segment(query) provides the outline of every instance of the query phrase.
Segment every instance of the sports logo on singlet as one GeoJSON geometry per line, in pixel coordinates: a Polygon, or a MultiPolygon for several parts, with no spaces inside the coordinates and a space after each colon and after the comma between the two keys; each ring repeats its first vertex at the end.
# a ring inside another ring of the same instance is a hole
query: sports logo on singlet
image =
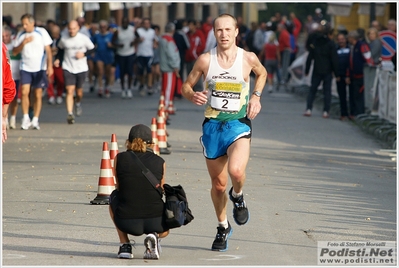
{"type": "Polygon", "coordinates": [[[210,104],[212,108],[220,111],[231,112],[238,112],[240,109],[240,100],[242,92],[243,87],[245,87],[245,83],[229,82],[224,82],[212,80],[208,80],[207,83],[207,87],[211,92],[210,104]]]}

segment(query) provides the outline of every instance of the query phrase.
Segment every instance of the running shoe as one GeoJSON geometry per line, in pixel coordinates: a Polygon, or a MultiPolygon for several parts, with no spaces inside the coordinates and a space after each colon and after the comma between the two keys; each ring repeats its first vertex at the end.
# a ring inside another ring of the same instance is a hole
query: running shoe
{"type": "Polygon", "coordinates": [[[16,129],[16,118],[15,116],[11,116],[9,122],[9,128],[12,129],[16,129]]]}
{"type": "Polygon", "coordinates": [[[25,118],[25,116],[22,120],[21,127],[21,129],[26,130],[28,130],[31,126],[32,124],[30,118],[25,118]]]}
{"type": "Polygon", "coordinates": [[[111,93],[109,89],[105,89],[105,96],[106,98],[110,98],[111,94],[111,93]]]}
{"type": "Polygon", "coordinates": [[[126,243],[122,245],[121,245],[119,249],[118,256],[118,258],[128,259],[132,259],[133,258],[132,249],[132,245],[130,243],[126,243]]]}
{"type": "Polygon", "coordinates": [[[75,105],[75,111],[77,116],[81,116],[82,114],[82,108],[80,103],[78,104],[77,102],[75,105]]]}
{"type": "Polygon", "coordinates": [[[68,114],[67,119],[68,124],[74,124],[75,123],[75,119],[73,114],[68,114]]]}
{"type": "Polygon", "coordinates": [[[129,89],[127,92],[127,98],[131,99],[133,96],[132,91],[129,89]]]}
{"type": "Polygon", "coordinates": [[[322,117],[325,118],[329,118],[329,113],[326,111],[324,111],[322,117]]]}
{"type": "Polygon", "coordinates": [[[56,103],[58,104],[62,104],[63,100],[62,96],[58,96],[56,99],[56,103]]]}
{"type": "Polygon", "coordinates": [[[304,114],[304,116],[309,116],[307,117],[311,116],[312,113],[310,109],[307,109],[304,114]]]}
{"type": "Polygon", "coordinates": [[[159,259],[158,236],[155,234],[152,233],[147,235],[144,241],[144,246],[145,244],[146,249],[143,256],[144,259],[159,259]]]}
{"type": "Polygon", "coordinates": [[[243,195],[239,196],[238,198],[234,198],[232,195],[232,193],[233,187],[232,187],[229,192],[229,196],[231,201],[232,201],[234,206],[233,211],[233,217],[235,221],[238,225],[243,225],[247,223],[249,219],[249,212],[245,202],[244,199],[243,195]]]}
{"type": "Polygon", "coordinates": [[[226,228],[219,226],[217,228],[217,232],[214,242],[213,240],[212,248],[210,248],[214,251],[226,251],[228,248],[228,239],[231,235],[233,230],[229,222],[228,223],[228,228],[226,228]]]}
{"type": "Polygon", "coordinates": [[[126,91],[124,90],[122,90],[121,94],[121,98],[124,99],[126,98],[126,91]]]}
{"type": "Polygon", "coordinates": [[[34,117],[32,120],[31,124],[33,128],[33,129],[40,130],[39,121],[38,123],[38,118],[34,117]]]}
{"type": "Polygon", "coordinates": [[[51,105],[54,105],[55,103],[55,98],[56,97],[52,96],[48,99],[48,103],[51,105]]]}

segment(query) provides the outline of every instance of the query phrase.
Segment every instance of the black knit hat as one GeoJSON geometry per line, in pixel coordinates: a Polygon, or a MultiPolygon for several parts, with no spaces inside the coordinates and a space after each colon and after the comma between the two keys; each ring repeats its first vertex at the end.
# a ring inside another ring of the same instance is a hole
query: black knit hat
{"type": "Polygon", "coordinates": [[[139,124],[132,127],[129,133],[128,139],[131,143],[135,138],[140,138],[148,144],[152,144],[152,133],[150,128],[149,127],[142,124],[139,124]]]}

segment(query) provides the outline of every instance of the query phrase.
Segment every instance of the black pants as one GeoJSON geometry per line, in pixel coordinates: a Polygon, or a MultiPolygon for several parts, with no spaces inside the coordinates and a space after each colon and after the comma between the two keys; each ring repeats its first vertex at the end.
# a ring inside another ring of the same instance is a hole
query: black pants
{"type": "Polygon", "coordinates": [[[354,116],[365,113],[364,92],[364,82],[363,78],[351,78],[351,82],[349,86],[349,94],[350,114],[352,116],[354,116]]]}
{"type": "Polygon", "coordinates": [[[136,219],[125,219],[117,217],[117,209],[119,201],[118,191],[114,190],[110,196],[110,205],[114,215],[114,221],[119,230],[126,233],[136,236],[140,236],[144,234],[154,233],[152,232],[161,233],[167,231],[169,228],[166,226],[165,221],[163,216],[158,217],[154,218],[136,219]]]}
{"type": "Polygon", "coordinates": [[[341,112],[341,116],[348,116],[347,92],[346,87],[347,89],[347,85],[345,81],[345,77],[340,77],[340,81],[338,81],[336,82],[338,95],[339,95],[340,107],[341,112]]]}
{"type": "Polygon", "coordinates": [[[318,86],[320,85],[321,81],[323,81],[324,104],[323,112],[324,111],[329,112],[331,103],[331,89],[332,77],[332,73],[322,75],[313,73],[312,76],[311,81],[311,85],[307,100],[307,109],[312,110],[313,107],[313,103],[316,95],[318,86]]]}

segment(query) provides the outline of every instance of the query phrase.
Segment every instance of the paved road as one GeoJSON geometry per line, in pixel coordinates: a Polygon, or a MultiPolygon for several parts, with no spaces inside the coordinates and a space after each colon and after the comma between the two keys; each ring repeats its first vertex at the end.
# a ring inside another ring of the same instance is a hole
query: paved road
{"type": "MultiPolygon", "coordinates": [[[[235,226],[230,212],[229,217],[234,229],[227,253],[209,251],[216,232],[216,220],[210,198],[210,183],[198,139],[204,111],[185,100],[176,101],[177,114],[171,117],[171,123],[167,128],[172,154],[163,156],[167,164],[167,181],[171,184],[181,184],[185,187],[195,219],[189,225],[172,231],[169,237],[162,241],[163,253],[159,261],[142,260],[144,237],[132,237],[136,242],[133,260],[120,260],[116,258],[119,242],[106,205],[91,205],[90,201],[96,198],[103,141],[110,142],[111,134],[116,134],[120,151],[124,149],[124,142],[131,126],[138,123],[150,124],[157,111],[159,96],[143,97],[136,96],[131,100],[121,100],[118,93],[108,99],[100,99],[87,92],[83,104],[83,114],[74,125],[67,125],[64,105],[52,106],[45,104],[40,121],[42,130],[9,130],[9,139],[3,147],[3,243],[2,265],[7,266],[129,266],[190,266],[230,266],[317,265],[317,241],[370,240],[396,241],[396,163],[374,138],[362,132],[354,123],[321,118],[321,111],[316,110],[311,118],[302,117],[305,101],[291,93],[275,92],[262,98],[263,111],[253,122],[253,140],[244,193],[251,213],[250,222],[244,226],[235,226]]],[[[229,213],[233,206],[229,203],[229,213]]]]}

